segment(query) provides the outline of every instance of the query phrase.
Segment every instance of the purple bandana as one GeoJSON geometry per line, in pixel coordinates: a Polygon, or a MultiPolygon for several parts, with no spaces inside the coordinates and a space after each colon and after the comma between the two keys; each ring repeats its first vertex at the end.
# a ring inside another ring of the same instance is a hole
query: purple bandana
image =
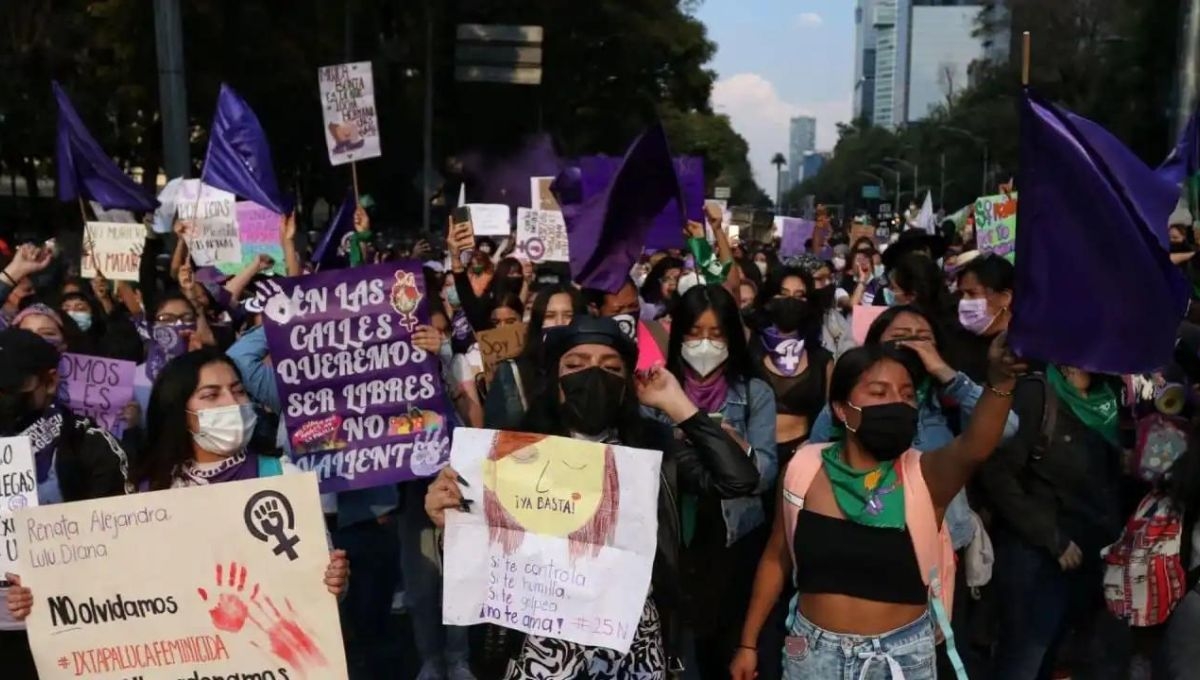
{"type": "Polygon", "coordinates": [[[780,374],[787,377],[793,377],[797,375],[804,355],[804,339],[795,337],[793,333],[787,337],[772,325],[761,332],[762,343],[773,365],[780,374]]]}
{"type": "Polygon", "coordinates": [[[186,353],[188,344],[182,334],[186,331],[195,332],[196,324],[176,324],[174,325],[156,325],[151,328],[151,340],[147,354],[146,373],[148,380],[153,383],[164,366],[172,359],[186,353]]]}
{"type": "Polygon", "coordinates": [[[728,386],[723,369],[703,382],[695,376],[689,368],[684,370],[684,390],[693,403],[703,412],[709,414],[720,413],[726,401],[728,386]]]}

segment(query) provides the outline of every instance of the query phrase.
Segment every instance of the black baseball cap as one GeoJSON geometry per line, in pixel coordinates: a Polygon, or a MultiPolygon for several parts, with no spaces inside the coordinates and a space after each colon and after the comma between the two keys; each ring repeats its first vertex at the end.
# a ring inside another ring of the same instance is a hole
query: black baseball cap
{"type": "Polygon", "coordinates": [[[58,367],[60,359],[57,349],[40,336],[32,332],[17,328],[8,328],[0,332],[0,391],[9,392],[19,391],[30,378],[58,367]]]}
{"type": "Polygon", "coordinates": [[[556,361],[572,348],[583,344],[596,344],[610,347],[620,354],[632,371],[636,366],[638,353],[636,345],[621,329],[617,322],[609,318],[582,315],[576,316],[570,325],[552,329],[547,334],[546,341],[549,346],[551,355],[556,361]]]}

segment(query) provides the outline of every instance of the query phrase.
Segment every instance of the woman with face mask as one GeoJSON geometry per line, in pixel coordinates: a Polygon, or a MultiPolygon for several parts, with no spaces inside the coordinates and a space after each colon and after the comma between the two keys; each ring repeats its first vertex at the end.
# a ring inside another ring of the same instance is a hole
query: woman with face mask
{"type": "Polygon", "coordinates": [[[6,328],[23,305],[25,299],[36,294],[30,277],[45,270],[53,260],[53,251],[49,248],[38,247],[31,244],[24,244],[17,247],[11,261],[0,263],[0,329],[6,328]]]}
{"type": "MultiPolygon", "coordinates": [[[[121,495],[127,491],[126,471],[128,466],[124,451],[113,437],[86,417],[76,415],[56,400],[60,378],[58,372],[60,357],[58,351],[42,337],[26,330],[11,328],[0,332],[0,437],[25,436],[29,438],[33,453],[39,506],[121,495]]],[[[20,585],[19,575],[9,573],[0,580],[0,635],[0,663],[6,679],[23,680],[37,678],[23,622],[33,604],[32,594],[20,585]]]]}
{"type": "Polygon", "coordinates": [[[678,281],[683,269],[683,260],[667,256],[658,260],[650,270],[639,290],[641,301],[640,313],[642,319],[655,320],[665,316],[669,313],[668,307],[675,297],[678,281]]]}
{"type": "Polygon", "coordinates": [[[1007,330],[1011,317],[1015,273],[1013,264],[1001,257],[989,254],[976,258],[965,265],[957,274],[957,288],[961,297],[958,304],[958,322],[967,333],[959,335],[962,369],[975,380],[981,380],[986,370],[986,357],[988,345],[998,334],[1007,330]]]}
{"type": "Polygon", "coordinates": [[[812,280],[812,287],[808,288],[809,294],[808,299],[821,323],[821,332],[820,341],[823,347],[833,354],[835,359],[849,349],[857,345],[854,339],[850,323],[843,314],[843,309],[851,309],[849,294],[834,285],[834,274],[830,264],[811,255],[806,254],[788,261],[789,266],[797,267],[810,275],[812,280]]]}
{"type": "MultiPolygon", "coordinates": [[[[790,576],[800,592],[790,617],[783,664],[783,678],[884,677],[928,680],[936,677],[933,610],[945,610],[952,593],[948,571],[954,567],[945,529],[938,529],[949,504],[1001,440],[1018,366],[1001,341],[996,344],[991,378],[964,433],[938,449],[922,454],[911,447],[919,424],[918,385],[909,367],[910,359],[900,353],[910,342],[868,345],[848,351],[835,365],[830,388],[830,406],[844,434],[833,445],[814,444],[799,451],[789,465],[771,539],[761,559],[738,653],[730,669],[733,680],[752,680],[757,667],[759,634],[790,576]]],[[[937,615],[939,625],[947,635],[945,616],[937,615]]]]}
{"type": "Polygon", "coordinates": [[[77,328],[67,326],[59,313],[42,303],[35,303],[22,310],[13,318],[12,327],[24,329],[37,334],[53,346],[60,354],[68,351],[82,352],[81,346],[83,339],[77,328]],[[69,332],[72,336],[72,341],[66,340],[69,332]]]}
{"type": "MultiPolygon", "coordinates": [[[[747,452],[708,415],[692,403],[672,373],[657,367],[634,378],[637,350],[612,319],[578,317],[572,325],[553,336],[549,350],[550,373],[531,401],[532,407],[523,428],[527,432],[556,435],[664,451],[659,497],[658,543],[650,593],[629,654],[622,656],[612,651],[539,636],[528,636],[516,658],[509,665],[507,676],[510,680],[547,680],[663,678],[683,654],[677,634],[683,624],[681,569],[687,569],[680,495],[686,489],[702,503],[723,498],[737,498],[756,492],[760,476],[747,452]],[[684,436],[677,439],[668,425],[641,417],[638,403],[665,414],[684,436]]],[[[472,513],[482,510],[465,503],[458,473],[447,467],[432,484],[425,500],[426,512],[437,526],[444,525],[446,511],[467,507],[472,513]]],[[[482,480],[465,480],[473,487],[482,487],[482,480]]]]}

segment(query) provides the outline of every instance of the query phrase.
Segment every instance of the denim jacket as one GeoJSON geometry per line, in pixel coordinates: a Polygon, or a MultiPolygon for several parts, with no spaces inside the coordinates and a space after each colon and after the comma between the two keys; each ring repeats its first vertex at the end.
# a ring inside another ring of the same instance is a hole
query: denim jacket
{"type": "MultiPolygon", "coordinates": [[[[926,400],[919,405],[918,431],[912,447],[923,452],[936,450],[948,444],[955,438],[937,401],[926,400]]],[[[974,537],[974,528],[970,516],[970,509],[964,490],[958,493],[947,508],[944,519],[948,524],[954,549],[959,550],[970,544],[974,537]]],[[[953,380],[941,389],[941,395],[958,402],[964,423],[969,419],[982,393],[982,388],[963,373],[959,371],[953,380]]],[[[810,431],[809,443],[821,443],[831,441],[833,425],[830,408],[827,404],[817,418],[810,431]]],[[[1015,435],[1019,425],[1017,415],[1009,411],[1003,433],[1005,440],[1015,435]]]]}
{"type": "MultiPolygon", "coordinates": [[[[726,546],[731,545],[767,521],[762,496],[773,489],[779,472],[775,436],[776,412],[774,392],[765,381],[755,378],[748,382],[738,381],[730,383],[725,403],[721,410],[722,420],[751,445],[751,452],[760,475],[759,485],[754,496],[721,500],[722,513],[726,527],[726,546]]],[[[660,411],[643,407],[643,413],[653,419],[670,424],[670,419],[660,411]]]]}

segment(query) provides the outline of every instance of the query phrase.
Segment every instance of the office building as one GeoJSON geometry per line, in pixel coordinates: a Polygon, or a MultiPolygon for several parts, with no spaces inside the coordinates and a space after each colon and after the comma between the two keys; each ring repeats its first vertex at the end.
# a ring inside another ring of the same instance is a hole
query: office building
{"type": "Polygon", "coordinates": [[[910,49],[906,122],[922,120],[939,106],[946,106],[954,97],[968,86],[970,64],[986,57],[985,48],[980,39],[972,35],[981,8],[976,5],[954,6],[918,6],[912,9],[912,37],[910,49]]]}
{"type": "Polygon", "coordinates": [[[791,119],[790,125],[788,163],[789,183],[785,184],[785,189],[803,181],[806,177],[803,171],[803,163],[805,154],[815,150],[816,132],[816,119],[808,116],[800,116],[791,119]]]}
{"type": "Polygon", "coordinates": [[[803,179],[809,179],[814,177],[819,173],[830,156],[829,154],[821,152],[809,152],[804,155],[802,163],[803,179]]]}

